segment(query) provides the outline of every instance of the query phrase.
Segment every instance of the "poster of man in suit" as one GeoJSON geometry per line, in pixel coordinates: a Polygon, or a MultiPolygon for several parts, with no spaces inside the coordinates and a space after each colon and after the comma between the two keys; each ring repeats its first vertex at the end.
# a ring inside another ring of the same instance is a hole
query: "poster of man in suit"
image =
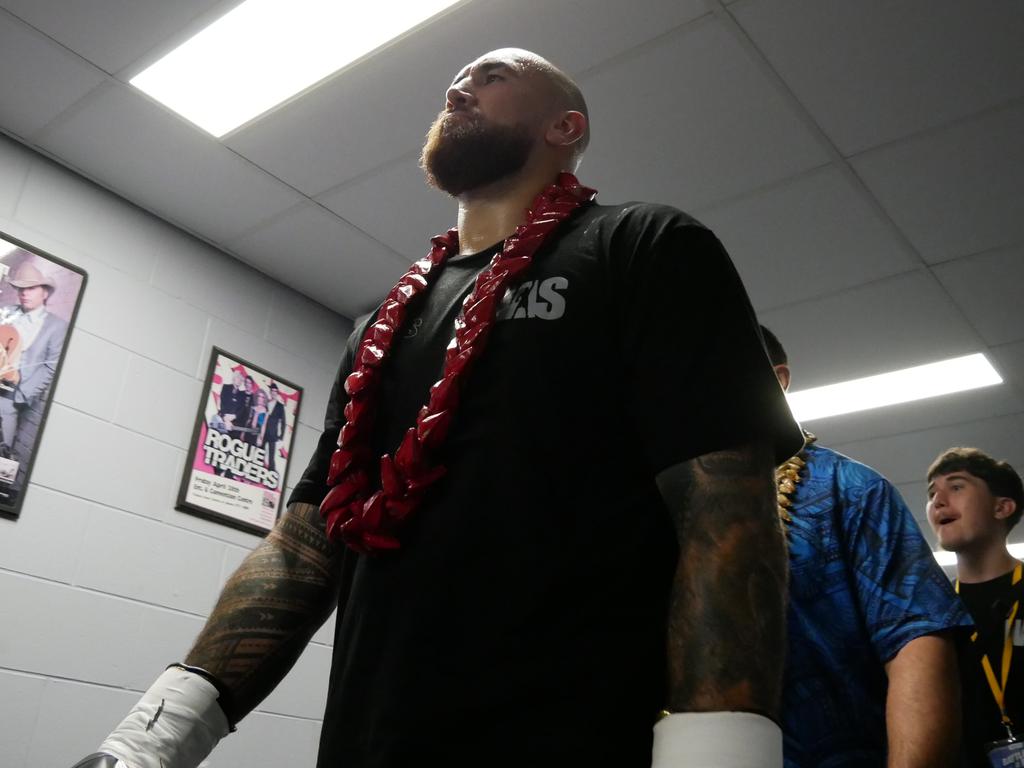
{"type": "Polygon", "coordinates": [[[0,515],[17,517],[52,395],[85,284],[85,273],[69,264],[6,236],[0,238],[0,515]]]}
{"type": "Polygon", "coordinates": [[[302,389],[267,371],[215,347],[212,354],[176,508],[238,528],[260,534],[268,533],[280,514],[285,485],[285,478],[302,396],[302,389]]]}

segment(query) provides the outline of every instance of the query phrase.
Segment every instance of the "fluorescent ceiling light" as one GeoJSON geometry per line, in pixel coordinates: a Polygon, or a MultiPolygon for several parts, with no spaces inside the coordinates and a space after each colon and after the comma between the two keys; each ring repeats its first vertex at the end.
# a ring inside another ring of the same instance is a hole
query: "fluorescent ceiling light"
{"type": "MultiPolygon", "coordinates": [[[[932,552],[934,556],[940,566],[952,566],[956,565],[957,559],[955,553],[942,550],[932,552]]],[[[1017,559],[1024,559],[1024,543],[1008,544],[1007,549],[1011,556],[1017,559]]]]}
{"type": "Polygon", "coordinates": [[[933,551],[933,556],[940,566],[951,566],[956,565],[957,561],[956,553],[943,550],[933,551]]]}
{"type": "Polygon", "coordinates": [[[1002,383],[1002,379],[984,355],[980,353],[892,372],[791,393],[787,397],[794,417],[801,422],[923,399],[1002,383]]]}
{"type": "Polygon", "coordinates": [[[21,247],[0,238],[0,259],[19,249],[21,247]]]}
{"type": "Polygon", "coordinates": [[[247,0],[130,80],[132,84],[214,136],[222,136],[436,15],[461,0],[373,0],[366,2],[331,0],[247,0]]]}

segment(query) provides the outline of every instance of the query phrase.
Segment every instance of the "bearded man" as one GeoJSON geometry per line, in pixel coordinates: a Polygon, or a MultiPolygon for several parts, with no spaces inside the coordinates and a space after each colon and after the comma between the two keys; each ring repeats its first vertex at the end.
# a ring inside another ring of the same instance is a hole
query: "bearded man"
{"type": "Polygon", "coordinates": [[[777,725],[784,641],[785,551],[775,509],[773,466],[799,450],[803,441],[764,353],[752,309],[727,255],[711,232],[675,209],[647,204],[600,206],[571,173],[589,141],[587,108],[576,84],[547,61],[525,50],[505,49],[486,54],[455,75],[421,158],[430,183],[458,199],[458,227],[439,237],[371,315],[357,323],[332,394],[320,444],[277,527],[236,572],[183,665],[171,666],[85,766],[193,766],[280,681],[322,621],[338,607],[335,653],[318,761],[319,767],[469,766],[766,766],[781,765],[781,737],[777,725]]]}

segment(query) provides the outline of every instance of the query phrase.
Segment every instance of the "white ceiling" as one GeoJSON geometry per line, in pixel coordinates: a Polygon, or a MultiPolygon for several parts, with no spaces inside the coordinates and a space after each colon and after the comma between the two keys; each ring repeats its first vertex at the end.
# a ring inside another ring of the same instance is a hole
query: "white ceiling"
{"type": "Polygon", "coordinates": [[[951,443],[973,443],[1024,466],[1024,158],[1024,2],[1007,0],[468,0],[446,16],[220,141],[210,138],[125,84],[130,77],[235,4],[236,0],[0,0],[0,130],[346,316],[369,310],[410,261],[425,253],[429,236],[452,225],[453,203],[425,186],[415,164],[422,138],[456,69],[488,49],[509,45],[534,49],[576,76],[591,105],[594,141],[579,174],[608,200],[645,199],[681,206],[713,227],[731,251],[758,310],[790,349],[798,388],[975,351],[988,353],[1008,382],[998,388],[809,424],[825,441],[879,468],[899,484],[917,514],[923,512],[923,467],[951,443]]]}

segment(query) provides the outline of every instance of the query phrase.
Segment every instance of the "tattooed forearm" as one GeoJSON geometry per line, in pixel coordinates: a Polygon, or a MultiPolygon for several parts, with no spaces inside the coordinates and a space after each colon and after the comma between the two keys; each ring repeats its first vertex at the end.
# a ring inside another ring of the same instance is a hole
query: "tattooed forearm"
{"type": "Polygon", "coordinates": [[[667,621],[667,648],[669,665],[668,708],[673,711],[747,710],[778,717],[785,641],[785,595],[787,572],[785,545],[776,510],[776,494],[771,452],[766,445],[746,448],[712,453],[666,470],[658,477],[659,487],[675,523],[680,548],[667,621]]]}
{"type": "Polygon", "coordinates": [[[185,661],[211,672],[230,689],[234,697],[234,719],[239,719],[254,708],[284,676],[298,658],[313,634],[335,607],[341,578],[343,554],[327,540],[318,508],[308,504],[296,504],[291,506],[266,539],[249,555],[227,583],[211,615],[185,661]]]}

